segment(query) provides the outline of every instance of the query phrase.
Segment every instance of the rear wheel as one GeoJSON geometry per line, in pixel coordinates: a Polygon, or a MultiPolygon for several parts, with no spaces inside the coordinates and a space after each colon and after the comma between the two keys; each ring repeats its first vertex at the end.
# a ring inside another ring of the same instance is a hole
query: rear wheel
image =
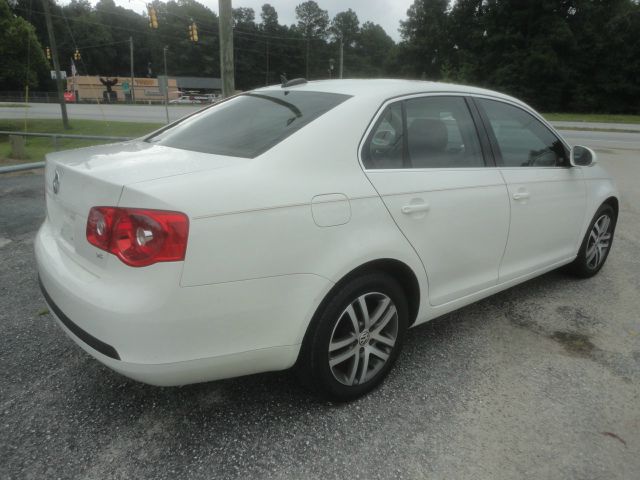
{"type": "Polygon", "coordinates": [[[577,257],[569,267],[573,274],[583,277],[590,277],[596,274],[601,269],[605,262],[611,249],[615,228],[617,218],[614,210],[610,205],[604,204],[598,210],[594,216],[583,241],[577,257]]]}
{"type": "Polygon", "coordinates": [[[403,290],[394,278],[382,273],[371,273],[351,280],[332,295],[316,314],[303,344],[298,371],[302,381],[308,386],[327,398],[338,401],[352,400],[366,393],[378,385],[389,372],[400,351],[408,321],[407,303],[403,290]]]}

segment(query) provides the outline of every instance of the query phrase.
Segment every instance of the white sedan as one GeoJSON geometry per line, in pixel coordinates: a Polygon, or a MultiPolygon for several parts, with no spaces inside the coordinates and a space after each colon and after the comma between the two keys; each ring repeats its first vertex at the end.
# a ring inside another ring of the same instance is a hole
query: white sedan
{"type": "Polygon", "coordinates": [[[610,177],[596,162],[595,153],[586,147],[570,147],[540,115],[518,100],[492,91],[440,83],[388,80],[298,81],[239,94],[136,141],[49,154],[45,170],[47,217],[38,234],[35,247],[42,291],[61,328],[89,354],[121,374],[155,385],[178,385],[296,367],[303,381],[329,398],[347,401],[368,392],[385,377],[398,355],[408,329],[563,265],[582,277],[596,274],[604,264],[611,247],[618,211],[618,193],[610,177]]]}

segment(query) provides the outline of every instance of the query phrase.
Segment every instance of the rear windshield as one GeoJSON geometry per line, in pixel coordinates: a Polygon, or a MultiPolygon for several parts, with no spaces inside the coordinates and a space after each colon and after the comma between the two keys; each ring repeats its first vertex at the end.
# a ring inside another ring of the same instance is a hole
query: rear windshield
{"type": "Polygon", "coordinates": [[[350,97],[346,95],[317,92],[283,90],[243,94],[213,106],[178,123],[146,139],[147,142],[182,149],[200,152],[249,158],[254,158],[277,144],[287,137],[341,103],[350,97]]]}

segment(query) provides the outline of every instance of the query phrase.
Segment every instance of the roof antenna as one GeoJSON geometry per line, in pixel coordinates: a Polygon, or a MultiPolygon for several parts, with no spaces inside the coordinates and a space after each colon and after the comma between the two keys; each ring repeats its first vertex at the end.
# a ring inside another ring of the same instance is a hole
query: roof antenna
{"type": "Polygon", "coordinates": [[[291,80],[287,80],[284,76],[285,75],[281,76],[282,83],[281,88],[291,87],[293,86],[305,84],[307,83],[307,80],[303,78],[295,78],[291,80]]]}

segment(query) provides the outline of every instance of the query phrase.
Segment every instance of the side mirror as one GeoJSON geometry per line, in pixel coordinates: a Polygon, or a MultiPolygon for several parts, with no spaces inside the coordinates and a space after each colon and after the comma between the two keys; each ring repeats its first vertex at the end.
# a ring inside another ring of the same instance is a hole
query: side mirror
{"type": "Polygon", "coordinates": [[[571,148],[570,157],[570,162],[572,166],[591,166],[597,163],[597,156],[595,152],[591,149],[587,147],[581,146],[575,146],[571,148]]]}

